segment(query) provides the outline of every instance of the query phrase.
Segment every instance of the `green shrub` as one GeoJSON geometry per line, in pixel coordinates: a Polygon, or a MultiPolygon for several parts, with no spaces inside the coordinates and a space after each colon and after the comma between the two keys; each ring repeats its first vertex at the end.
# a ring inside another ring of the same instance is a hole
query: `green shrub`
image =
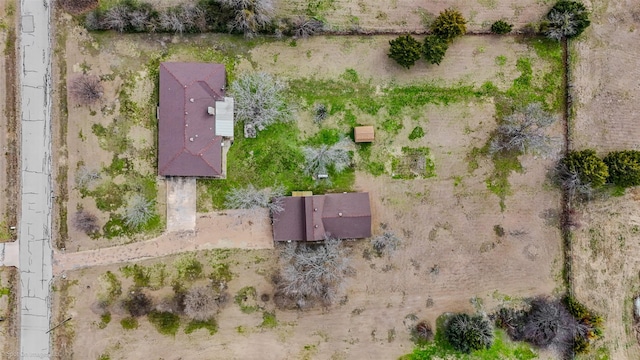
{"type": "Polygon", "coordinates": [[[179,316],[170,312],[165,312],[153,311],[148,314],[148,318],[149,322],[155,326],[158,332],[164,335],[175,335],[180,327],[180,320],[179,316]]]}
{"type": "Polygon", "coordinates": [[[572,151],[562,160],[562,164],[568,171],[577,173],[582,183],[589,184],[594,188],[597,188],[603,186],[609,176],[607,165],[596,155],[595,150],[589,149],[579,151],[572,151]]]}
{"type": "Polygon", "coordinates": [[[432,34],[436,35],[450,42],[455,38],[465,34],[466,32],[466,20],[459,11],[452,8],[449,8],[440,13],[431,26],[431,30],[432,34]]]}
{"type": "Polygon", "coordinates": [[[174,263],[174,267],[176,268],[178,277],[180,280],[184,280],[193,281],[200,278],[202,276],[203,266],[201,262],[197,260],[194,254],[186,254],[178,258],[174,263]]]}
{"type": "Polygon", "coordinates": [[[439,65],[444,57],[448,48],[448,44],[447,40],[439,36],[435,35],[429,35],[425,37],[422,52],[424,59],[431,64],[439,65]]]}
{"type": "Polygon", "coordinates": [[[148,267],[136,264],[131,265],[127,265],[120,268],[120,270],[126,278],[132,278],[136,287],[148,287],[150,284],[150,272],[148,267]]]}
{"type": "Polygon", "coordinates": [[[234,302],[239,305],[240,308],[243,313],[253,313],[259,309],[256,302],[257,298],[257,293],[255,288],[251,286],[247,286],[239,290],[234,299],[234,302]]]}
{"type": "Polygon", "coordinates": [[[455,349],[464,353],[469,353],[472,351],[490,348],[493,342],[493,329],[491,323],[481,315],[470,316],[464,313],[460,313],[452,316],[447,322],[445,329],[445,336],[448,341],[455,349]]]}
{"type": "Polygon", "coordinates": [[[512,31],[513,25],[510,24],[503,20],[499,20],[495,22],[494,22],[491,27],[491,32],[495,34],[506,34],[512,31]]]}
{"type": "Polygon", "coordinates": [[[420,59],[423,47],[422,44],[410,35],[404,35],[390,41],[389,40],[390,48],[388,55],[391,59],[395,60],[398,64],[408,69],[414,65],[416,61],[420,59]]]}
{"type": "Polygon", "coordinates": [[[618,151],[610,152],[603,160],[606,165],[607,165],[609,173],[608,182],[623,187],[628,187],[640,185],[640,151],[631,150],[627,151],[618,151]]]}
{"type": "Polygon", "coordinates": [[[110,305],[114,303],[122,293],[121,283],[118,279],[116,275],[110,271],[108,271],[101,275],[99,279],[100,289],[98,293],[98,300],[106,305],[110,305]]]}
{"type": "Polygon", "coordinates": [[[415,140],[424,137],[425,134],[423,128],[419,126],[416,126],[409,135],[409,140],[415,140]]]}
{"type": "Polygon", "coordinates": [[[133,317],[126,317],[121,320],[120,323],[123,329],[128,330],[138,329],[139,324],[137,319],[133,317]]]}
{"type": "Polygon", "coordinates": [[[275,313],[266,311],[264,312],[263,313],[263,320],[260,326],[260,327],[265,328],[275,328],[278,324],[275,313]]]}
{"type": "Polygon", "coordinates": [[[556,3],[546,16],[546,20],[543,25],[543,29],[548,38],[559,40],[566,38],[572,38],[579,35],[590,25],[589,14],[586,8],[582,3],[574,1],[562,0],[556,3]]]}
{"type": "Polygon", "coordinates": [[[211,319],[201,321],[197,320],[193,320],[189,322],[186,326],[184,330],[185,334],[190,334],[199,329],[207,329],[210,335],[214,335],[218,330],[218,324],[214,318],[209,318],[211,319]]]}

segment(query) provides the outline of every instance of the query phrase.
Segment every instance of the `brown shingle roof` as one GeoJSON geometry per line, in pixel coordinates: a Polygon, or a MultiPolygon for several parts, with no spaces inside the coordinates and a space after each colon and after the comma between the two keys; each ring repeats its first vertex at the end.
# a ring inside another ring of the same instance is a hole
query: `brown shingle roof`
{"type": "Polygon", "coordinates": [[[226,76],[224,65],[218,64],[196,63],[166,63],[160,63],[160,81],[159,118],[158,143],[158,174],[165,176],[184,176],[219,177],[223,175],[222,162],[222,137],[215,135],[215,117],[207,113],[207,108],[215,106],[215,100],[224,100],[224,91],[226,76]]]}
{"type": "Polygon", "coordinates": [[[273,215],[273,223],[274,241],[298,240],[303,241],[315,241],[324,240],[326,236],[342,239],[349,238],[363,238],[371,236],[371,213],[369,197],[369,193],[340,193],[334,194],[319,195],[300,197],[283,197],[279,199],[282,203],[284,210],[273,215]]]}

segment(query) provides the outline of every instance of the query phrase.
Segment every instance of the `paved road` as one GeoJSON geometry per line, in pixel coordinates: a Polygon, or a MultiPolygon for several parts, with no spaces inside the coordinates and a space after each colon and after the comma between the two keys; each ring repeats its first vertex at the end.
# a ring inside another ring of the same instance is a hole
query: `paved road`
{"type": "Polygon", "coordinates": [[[21,164],[22,170],[21,187],[21,211],[19,231],[19,264],[21,287],[20,310],[20,345],[21,359],[50,359],[50,346],[49,333],[51,312],[50,291],[52,276],[51,223],[52,194],[51,173],[51,103],[49,87],[51,82],[50,71],[50,16],[51,0],[21,0],[20,64],[21,107],[21,164]]]}

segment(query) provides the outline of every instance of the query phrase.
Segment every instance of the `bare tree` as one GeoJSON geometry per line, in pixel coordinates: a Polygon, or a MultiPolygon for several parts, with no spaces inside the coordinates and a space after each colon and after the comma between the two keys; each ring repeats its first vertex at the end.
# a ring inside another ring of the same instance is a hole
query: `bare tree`
{"type": "Polygon", "coordinates": [[[143,195],[135,194],[129,199],[124,215],[124,221],[126,225],[132,228],[137,228],[141,226],[154,216],[155,212],[155,201],[146,199],[143,195]]]}
{"type": "Polygon", "coordinates": [[[297,16],[292,20],[291,24],[292,26],[293,36],[297,38],[307,38],[310,36],[316,35],[324,30],[324,24],[322,21],[304,16],[297,16]]]}
{"type": "Polygon", "coordinates": [[[85,75],[80,75],[72,80],[69,89],[72,99],[83,105],[87,105],[97,102],[103,95],[103,88],[99,78],[97,76],[85,75]]]}
{"type": "Polygon", "coordinates": [[[315,110],[314,120],[316,123],[320,123],[327,118],[328,114],[328,110],[325,104],[320,103],[316,105],[314,110],[315,110]]]}
{"type": "Polygon", "coordinates": [[[93,183],[101,178],[101,174],[98,170],[89,168],[85,165],[81,165],[78,169],[75,176],[75,183],[77,188],[81,189],[85,189],[92,185],[93,183]]]}
{"type": "Polygon", "coordinates": [[[300,243],[288,243],[281,249],[280,256],[281,269],[276,286],[276,296],[288,297],[299,309],[314,305],[319,300],[323,305],[328,306],[335,302],[344,285],[344,278],[352,272],[346,251],[339,240],[327,239],[323,244],[315,245],[300,243]]]}
{"type": "Polygon", "coordinates": [[[389,256],[393,254],[397,249],[402,241],[392,232],[385,232],[381,235],[377,236],[371,240],[371,243],[378,256],[382,256],[385,255],[389,256]]]}
{"type": "Polygon", "coordinates": [[[531,103],[522,110],[505,117],[499,126],[495,135],[490,144],[490,152],[495,153],[503,151],[514,151],[520,153],[547,153],[550,149],[550,137],[545,133],[545,129],[555,121],[555,117],[545,111],[540,103],[531,103]]]}
{"type": "Polygon", "coordinates": [[[267,26],[271,21],[273,10],[273,5],[272,0],[221,0],[219,2],[235,11],[235,17],[228,25],[230,30],[244,33],[245,37],[252,37],[259,31],[267,26]]]}
{"type": "Polygon", "coordinates": [[[187,316],[195,320],[201,320],[199,321],[207,320],[214,316],[218,309],[218,304],[215,292],[209,287],[194,287],[186,292],[184,299],[184,311],[187,316]]]}
{"type": "Polygon", "coordinates": [[[329,167],[333,167],[334,172],[339,173],[346,169],[351,163],[350,149],[352,148],[353,142],[348,138],[344,138],[334,145],[322,145],[318,147],[312,147],[308,146],[303,148],[303,152],[305,156],[305,173],[315,176],[328,174],[329,167]]]}
{"type": "Polygon", "coordinates": [[[115,30],[119,32],[124,32],[129,24],[129,14],[130,10],[128,6],[124,5],[116,5],[105,12],[102,18],[101,23],[105,29],[115,30]]]}
{"type": "Polygon", "coordinates": [[[98,220],[96,216],[90,213],[83,210],[78,210],[75,214],[73,218],[73,225],[77,230],[82,231],[87,234],[93,234],[99,232],[100,228],[99,224],[97,222],[98,220]]]}
{"type": "Polygon", "coordinates": [[[578,169],[574,168],[572,169],[567,166],[566,162],[560,161],[555,169],[555,173],[556,179],[561,187],[568,195],[570,200],[590,200],[594,195],[594,189],[591,184],[583,181],[580,176],[578,169]]]}
{"type": "Polygon", "coordinates": [[[141,32],[145,31],[154,32],[155,30],[155,23],[151,19],[151,15],[149,9],[143,8],[133,10],[129,14],[129,24],[134,31],[141,32]]]}
{"type": "Polygon", "coordinates": [[[245,131],[245,137],[249,127],[255,136],[256,131],[262,131],[271,124],[281,121],[287,121],[291,119],[290,111],[286,104],[284,97],[285,84],[277,80],[272,76],[266,73],[260,72],[256,73],[245,73],[239,76],[232,84],[230,90],[231,94],[235,97],[235,110],[237,121],[244,121],[245,131]]]}
{"type": "Polygon", "coordinates": [[[526,317],[523,329],[523,339],[537,346],[547,346],[553,343],[563,347],[565,347],[572,344],[576,336],[580,334],[586,334],[587,328],[583,325],[579,324],[576,320],[558,300],[540,297],[532,300],[530,309],[526,317]]]}
{"type": "Polygon", "coordinates": [[[241,209],[246,210],[246,214],[252,213],[261,208],[267,208],[273,213],[280,213],[283,209],[281,198],[285,193],[284,188],[280,186],[272,188],[267,188],[259,190],[252,185],[248,185],[247,187],[241,188],[234,188],[226,195],[226,207],[233,209],[241,209]]]}

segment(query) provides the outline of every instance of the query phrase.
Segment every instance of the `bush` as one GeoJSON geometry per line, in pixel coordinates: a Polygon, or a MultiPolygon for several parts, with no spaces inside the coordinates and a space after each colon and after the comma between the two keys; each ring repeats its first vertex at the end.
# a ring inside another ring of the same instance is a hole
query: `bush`
{"type": "Polygon", "coordinates": [[[63,9],[69,13],[75,15],[81,14],[90,10],[98,6],[98,0],[59,0],[58,2],[63,9]]]}
{"type": "Polygon", "coordinates": [[[447,40],[439,36],[435,35],[429,35],[425,37],[424,44],[422,50],[422,54],[426,61],[432,64],[439,65],[444,57],[448,48],[448,44],[447,40]]]}
{"type": "Polygon", "coordinates": [[[490,322],[481,315],[470,316],[464,313],[455,314],[448,319],[445,328],[445,336],[448,341],[455,349],[464,353],[469,353],[472,351],[490,348],[493,342],[493,329],[490,322]]]}
{"type": "Polygon", "coordinates": [[[454,39],[466,33],[466,20],[459,11],[452,8],[449,8],[440,13],[433,23],[431,25],[431,30],[432,34],[436,35],[450,42],[454,39]]]}
{"type": "Polygon", "coordinates": [[[138,329],[139,324],[137,319],[133,317],[126,317],[128,318],[123,318],[120,323],[123,329],[128,330],[138,329]]]}
{"type": "Polygon", "coordinates": [[[110,305],[114,303],[122,293],[121,283],[115,274],[110,271],[108,271],[99,277],[99,281],[98,300],[105,305],[110,305]]]}
{"type": "Polygon", "coordinates": [[[389,40],[390,48],[388,56],[400,65],[408,69],[410,68],[420,59],[423,47],[415,38],[410,35],[404,35],[390,41],[389,40]]]}
{"type": "Polygon", "coordinates": [[[496,326],[497,326],[505,330],[512,340],[517,341],[522,340],[523,336],[523,331],[525,323],[527,313],[523,310],[518,310],[510,308],[500,308],[496,315],[496,326]]]}
{"type": "Polygon", "coordinates": [[[143,316],[147,314],[151,311],[153,305],[150,297],[143,292],[139,290],[134,290],[129,293],[127,298],[123,301],[123,305],[125,309],[132,317],[138,317],[143,316]]]}
{"type": "Polygon", "coordinates": [[[427,343],[433,340],[434,336],[433,330],[430,325],[427,321],[420,321],[412,328],[411,333],[412,341],[418,345],[422,345],[427,343]]]}
{"type": "Polygon", "coordinates": [[[73,226],[78,230],[83,232],[88,235],[95,234],[99,232],[100,228],[99,224],[97,222],[98,220],[96,216],[83,210],[81,210],[76,212],[73,218],[73,226]]]}
{"type": "Polygon", "coordinates": [[[78,189],[86,189],[102,177],[99,171],[94,169],[91,169],[85,165],[81,165],[78,169],[75,176],[75,182],[78,189]]]}
{"type": "Polygon", "coordinates": [[[566,169],[566,171],[577,174],[578,178],[583,184],[587,184],[594,188],[598,188],[604,185],[609,175],[608,168],[606,164],[596,155],[595,150],[589,149],[579,151],[572,151],[562,160],[560,165],[566,169]]]}
{"type": "Polygon", "coordinates": [[[424,137],[425,134],[423,128],[419,126],[416,126],[411,132],[408,137],[410,141],[411,140],[415,140],[424,137]]]}
{"type": "Polygon", "coordinates": [[[342,289],[344,279],[352,270],[349,266],[347,254],[339,240],[327,239],[323,244],[315,245],[295,242],[284,245],[280,252],[280,274],[275,278],[276,286],[275,302],[279,307],[291,307],[306,308],[312,306],[318,301],[327,306],[334,303],[342,289]]]}
{"type": "Polygon", "coordinates": [[[103,95],[103,88],[99,78],[97,76],[85,75],[80,75],[72,80],[69,89],[69,93],[72,99],[82,105],[89,105],[94,103],[100,99],[103,95]]]}
{"type": "Polygon", "coordinates": [[[495,22],[494,22],[491,27],[491,32],[495,34],[500,34],[498,35],[510,33],[512,31],[513,25],[510,24],[503,20],[499,20],[495,22]]]}
{"type": "Polygon", "coordinates": [[[214,317],[206,320],[201,321],[195,320],[190,321],[186,326],[184,330],[185,334],[190,334],[199,329],[205,329],[209,331],[209,335],[214,335],[218,330],[218,325],[214,317]]]}
{"type": "Polygon", "coordinates": [[[216,300],[216,295],[212,289],[208,287],[194,287],[187,291],[184,298],[184,311],[186,315],[192,319],[200,321],[204,321],[213,317],[218,310],[218,304],[216,300]]]}
{"type": "Polygon", "coordinates": [[[148,318],[149,322],[155,326],[158,332],[164,335],[171,335],[175,336],[180,326],[180,320],[179,316],[170,312],[163,312],[153,311],[148,314],[148,318]]]}
{"type": "Polygon", "coordinates": [[[603,160],[608,168],[609,175],[606,181],[622,187],[628,187],[640,185],[640,151],[630,150],[628,151],[618,151],[610,152],[603,160]]]}
{"type": "Polygon", "coordinates": [[[324,23],[317,19],[304,16],[296,16],[291,22],[292,33],[295,38],[307,38],[322,32],[324,28],[324,23]]]}
{"type": "Polygon", "coordinates": [[[243,73],[231,84],[230,93],[235,97],[235,112],[237,121],[244,122],[245,132],[245,137],[256,137],[254,136],[247,136],[247,131],[261,131],[270,125],[278,122],[287,121],[291,119],[290,111],[286,104],[284,96],[285,84],[277,80],[272,76],[266,73],[260,72],[256,73],[243,73]]]}
{"type": "Polygon", "coordinates": [[[325,104],[317,104],[315,107],[314,112],[315,112],[314,116],[314,120],[316,123],[320,123],[327,118],[328,114],[328,110],[325,104]]]}
{"type": "Polygon", "coordinates": [[[259,308],[257,305],[257,293],[255,288],[251,286],[247,286],[239,290],[234,298],[234,302],[239,306],[242,312],[247,314],[252,313],[258,310],[259,308]]]}
{"type": "Polygon", "coordinates": [[[377,236],[371,240],[371,244],[378,257],[385,255],[390,256],[396,251],[399,246],[401,241],[394,233],[390,232],[385,232],[381,235],[377,236]]]}
{"type": "Polygon", "coordinates": [[[174,265],[177,271],[177,279],[182,280],[193,281],[201,278],[202,274],[203,266],[201,262],[196,259],[195,255],[191,254],[185,254],[175,260],[174,265]]]}
{"type": "Polygon", "coordinates": [[[132,229],[137,229],[148,222],[155,214],[155,201],[146,199],[142,194],[134,194],[129,200],[123,218],[125,225],[132,229]]]}
{"type": "Polygon", "coordinates": [[[565,38],[572,38],[579,35],[590,25],[589,14],[587,10],[583,4],[575,1],[561,0],[556,3],[546,16],[546,21],[543,26],[544,31],[547,37],[557,40],[561,40],[565,38]]]}
{"type": "Polygon", "coordinates": [[[541,297],[532,300],[530,309],[526,317],[525,324],[523,328],[523,339],[537,346],[545,347],[553,343],[562,344],[569,344],[573,341],[577,324],[575,320],[562,304],[558,301],[541,297]]]}

